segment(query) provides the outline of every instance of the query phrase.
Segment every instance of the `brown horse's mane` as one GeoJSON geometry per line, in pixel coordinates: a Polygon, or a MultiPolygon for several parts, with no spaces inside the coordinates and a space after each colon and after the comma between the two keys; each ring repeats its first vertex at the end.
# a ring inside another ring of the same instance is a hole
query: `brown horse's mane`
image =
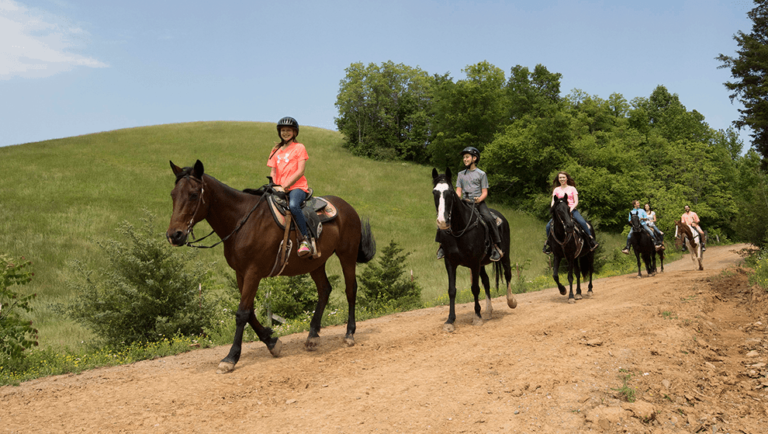
{"type": "MultiPolygon", "coordinates": [[[[208,178],[214,181],[225,188],[227,190],[232,193],[243,193],[251,195],[255,195],[259,196],[264,194],[267,187],[266,184],[260,188],[256,189],[247,188],[241,191],[226,184],[217,179],[209,174],[205,173],[202,177],[208,178]]],[[[194,175],[193,173],[194,167],[184,167],[180,173],[176,174],[176,179],[175,183],[177,183],[183,178],[192,178],[198,181],[203,181],[200,177],[194,175]]]]}

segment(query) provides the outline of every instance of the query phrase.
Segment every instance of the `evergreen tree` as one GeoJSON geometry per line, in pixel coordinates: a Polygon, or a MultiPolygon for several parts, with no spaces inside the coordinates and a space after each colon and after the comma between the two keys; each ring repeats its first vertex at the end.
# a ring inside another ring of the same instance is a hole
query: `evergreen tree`
{"type": "Polygon", "coordinates": [[[719,68],[730,68],[734,81],[723,83],[732,92],[730,96],[731,101],[737,99],[744,105],[744,109],[739,109],[740,115],[739,119],[734,121],[734,125],[740,129],[746,126],[752,130],[751,136],[753,140],[752,145],[762,156],[764,166],[768,157],[768,0],[754,0],[755,6],[747,15],[753,22],[752,32],[748,34],[739,31],[734,37],[740,48],[737,52],[737,56],[728,56],[721,54],[716,58],[723,63],[719,68]]]}

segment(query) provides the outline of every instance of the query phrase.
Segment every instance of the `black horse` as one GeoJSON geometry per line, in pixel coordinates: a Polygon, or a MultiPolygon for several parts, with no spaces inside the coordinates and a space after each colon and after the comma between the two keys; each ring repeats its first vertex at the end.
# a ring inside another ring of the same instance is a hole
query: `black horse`
{"type": "Polygon", "coordinates": [[[641,272],[641,264],[640,260],[641,256],[645,265],[648,276],[652,276],[656,274],[657,270],[656,263],[656,254],[658,253],[660,259],[661,269],[663,273],[663,267],[664,251],[661,249],[657,251],[653,238],[651,236],[641,223],[639,217],[633,213],[630,223],[632,227],[632,234],[630,238],[630,244],[631,244],[637,260],[638,274],[638,278],[642,277],[641,272]]]}
{"type": "MultiPolygon", "coordinates": [[[[492,308],[489,279],[483,266],[490,264],[490,237],[486,237],[487,230],[481,220],[481,216],[474,206],[461,200],[452,187],[452,175],[449,168],[445,174],[440,174],[433,168],[433,194],[437,211],[438,241],[442,245],[445,255],[445,266],[448,274],[450,307],[449,317],[444,325],[444,331],[453,331],[455,318],[456,270],[459,265],[470,268],[472,277],[472,291],[475,302],[475,325],[481,325],[483,320],[479,300],[479,279],[482,279],[486,297],[486,320],[492,317],[492,308]]],[[[498,211],[490,210],[502,221],[499,230],[502,241],[500,247],[504,254],[500,261],[496,262],[496,288],[502,269],[507,283],[507,303],[510,308],[515,308],[517,304],[510,284],[512,276],[509,255],[510,235],[508,222],[498,211]]]]}
{"type": "MultiPolygon", "coordinates": [[[[559,282],[559,267],[561,259],[566,259],[568,266],[568,278],[570,289],[568,302],[572,303],[582,299],[580,284],[580,273],[585,279],[589,276],[588,296],[593,295],[592,277],[594,265],[594,252],[590,251],[585,238],[588,234],[583,234],[576,230],[575,225],[568,203],[567,193],[563,198],[555,198],[550,211],[553,221],[548,241],[552,249],[553,257],[553,277],[558,286],[561,295],[565,295],[567,289],[559,282]],[[577,288],[575,297],[573,291],[573,279],[574,269],[576,273],[577,288]]],[[[591,228],[593,237],[595,236],[594,228],[591,228]]]]}

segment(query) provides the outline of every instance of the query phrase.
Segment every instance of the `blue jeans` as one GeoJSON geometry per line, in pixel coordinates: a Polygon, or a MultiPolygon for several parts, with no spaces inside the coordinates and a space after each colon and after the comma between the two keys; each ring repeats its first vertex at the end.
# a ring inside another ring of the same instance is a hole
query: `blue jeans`
{"type": "MultiPolygon", "coordinates": [[[[646,225],[643,225],[644,229],[650,234],[655,244],[656,241],[657,243],[657,238],[654,233],[654,230],[650,227],[646,225]]],[[[627,239],[628,244],[633,232],[633,228],[630,228],[630,230],[627,239]]]]}
{"type": "Polygon", "coordinates": [[[288,191],[289,203],[289,207],[292,215],[299,230],[304,237],[306,237],[308,232],[306,222],[301,209],[301,204],[307,198],[307,193],[299,188],[288,191]]]}
{"type": "MultiPolygon", "coordinates": [[[[592,233],[586,221],[583,217],[578,210],[573,210],[572,213],[573,218],[578,222],[588,236],[592,236],[592,233]]],[[[552,218],[546,225],[546,237],[549,237],[550,230],[552,222],[552,218]]]]}

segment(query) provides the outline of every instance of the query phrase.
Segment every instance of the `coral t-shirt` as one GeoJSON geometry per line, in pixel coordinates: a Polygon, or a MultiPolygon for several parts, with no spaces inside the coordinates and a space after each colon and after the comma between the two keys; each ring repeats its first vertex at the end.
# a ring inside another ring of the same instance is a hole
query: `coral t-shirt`
{"type": "Polygon", "coordinates": [[[696,212],[690,211],[690,212],[682,214],[681,219],[682,222],[690,226],[693,223],[699,223],[699,218],[696,212]]]}
{"type": "Polygon", "coordinates": [[[281,148],[272,155],[267,164],[268,167],[275,168],[275,183],[284,187],[287,192],[298,188],[306,192],[309,191],[307,179],[302,175],[292,186],[285,186],[284,182],[298,171],[299,161],[304,160],[308,160],[308,154],[303,144],[299,143],[293,143],[289,145],[281,148]]]}

